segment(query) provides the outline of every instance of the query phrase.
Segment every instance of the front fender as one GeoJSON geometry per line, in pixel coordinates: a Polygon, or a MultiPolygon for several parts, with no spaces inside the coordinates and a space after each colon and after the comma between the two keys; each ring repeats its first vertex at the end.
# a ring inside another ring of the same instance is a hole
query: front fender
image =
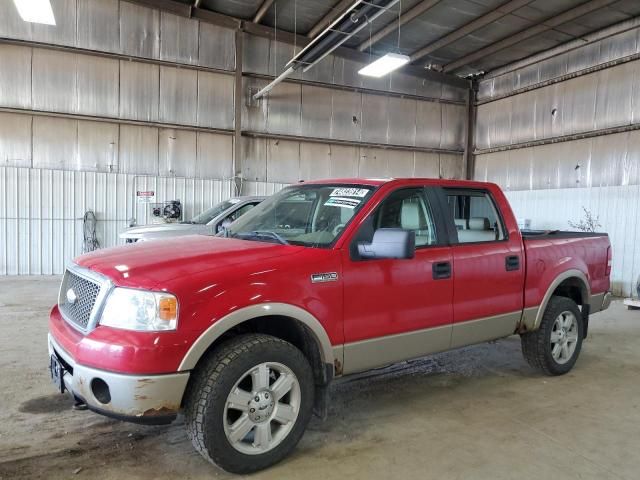
{"type": "Polygon", "coordinates": [[[333,348],[328,335],[320,322],[310,313],[299,307],[284,303],[263,303],[245,307],[231,313],[218,320],[200,335],[190,348],[180,363],[178,370],[183,371],[192,370],[202,356],[211,345],[227,331],[244,322],[259,317],[277,315],[293,318],[308,327],[316,339],[323,362],[333,364],[334,360],[333,348]]]}

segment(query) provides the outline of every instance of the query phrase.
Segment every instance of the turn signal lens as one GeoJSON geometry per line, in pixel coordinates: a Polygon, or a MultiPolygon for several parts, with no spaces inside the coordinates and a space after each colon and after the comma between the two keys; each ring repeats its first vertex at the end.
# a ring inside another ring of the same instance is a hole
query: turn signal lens
{"type": "Polygon", "coordinates": [[[175,297],[162,297],[159,299],[158,310],[158,315],[161,320],[167,321],[171,321],[176,319],[177,313],[177,301],[175,297]]]}

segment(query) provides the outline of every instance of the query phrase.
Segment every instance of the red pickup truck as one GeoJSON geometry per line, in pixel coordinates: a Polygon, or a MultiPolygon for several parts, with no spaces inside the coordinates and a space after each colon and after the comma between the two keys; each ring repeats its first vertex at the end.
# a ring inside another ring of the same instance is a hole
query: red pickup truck
{"type": "Polygon", "coordinates": [[[69,391],[79,404],[104,415],[144,423],[169,423],[182,410],[189,436],[197,450],[207,459],[234,473],[247,473],[270,466],[290,453],[301,437],[313,412],[326,416],[329,384],[335,378],[405,360],[519,333],[527,362],[549,375],[566,374],[575,364],[588,328],[589,315],[609,307],[611,249],[607,234],[551,231],[520,232],[503,192],[495,184],[431,179],[343,180],[303,182],[283,189],[232,224],[221,237],[195,236],[112,248],[81,256],[68,266],[61,285],[58,303],[50,313],[48,344],[52,377],[60,391],[69,391]]]}

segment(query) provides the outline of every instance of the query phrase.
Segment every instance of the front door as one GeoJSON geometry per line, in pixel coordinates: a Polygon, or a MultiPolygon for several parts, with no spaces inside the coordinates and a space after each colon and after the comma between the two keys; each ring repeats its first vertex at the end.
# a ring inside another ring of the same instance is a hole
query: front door
{"type": "Polygon", "coordinates": [[[391,192],[375,211],[362,223],[350,246],[343,251],[344,312],[344,325],[345,343],[343,372],[347,374],[447,349],[450,343],[452,317],[453,280],[451,273],[452,257],[443,222],[436,207],[437,197],[429,190],[421,188],[403,188],[391,192]],[[416,231],[416,256],[411,259],[362,259],[358,257],[356,243],[360,241],[371,241],[374,231],[379,228],[400,228],[416,231]]]}

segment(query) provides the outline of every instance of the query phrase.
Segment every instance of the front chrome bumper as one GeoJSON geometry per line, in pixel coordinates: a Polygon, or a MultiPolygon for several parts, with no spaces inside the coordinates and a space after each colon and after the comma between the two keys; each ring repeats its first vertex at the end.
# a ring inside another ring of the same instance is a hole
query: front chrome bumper
{"type": "Polygon", "coordinates": [[[57,343],[50,333],[48,339],[49,354],[54,355],[61,360],[65,370],[63,378],[65,388],[75,397],[86,404],[89,409],[107,416],[138,423],[155,424],[169,423],[174,420],[180,408],[183,396],[189,377],[189,372],[157,375],[129,375],[105,371],[80,365],[57,343]],[[95,395],[104,398],[97,389],[100,383],[98,379],[108,386],[109,402],[102,403],[95,395]]]}

